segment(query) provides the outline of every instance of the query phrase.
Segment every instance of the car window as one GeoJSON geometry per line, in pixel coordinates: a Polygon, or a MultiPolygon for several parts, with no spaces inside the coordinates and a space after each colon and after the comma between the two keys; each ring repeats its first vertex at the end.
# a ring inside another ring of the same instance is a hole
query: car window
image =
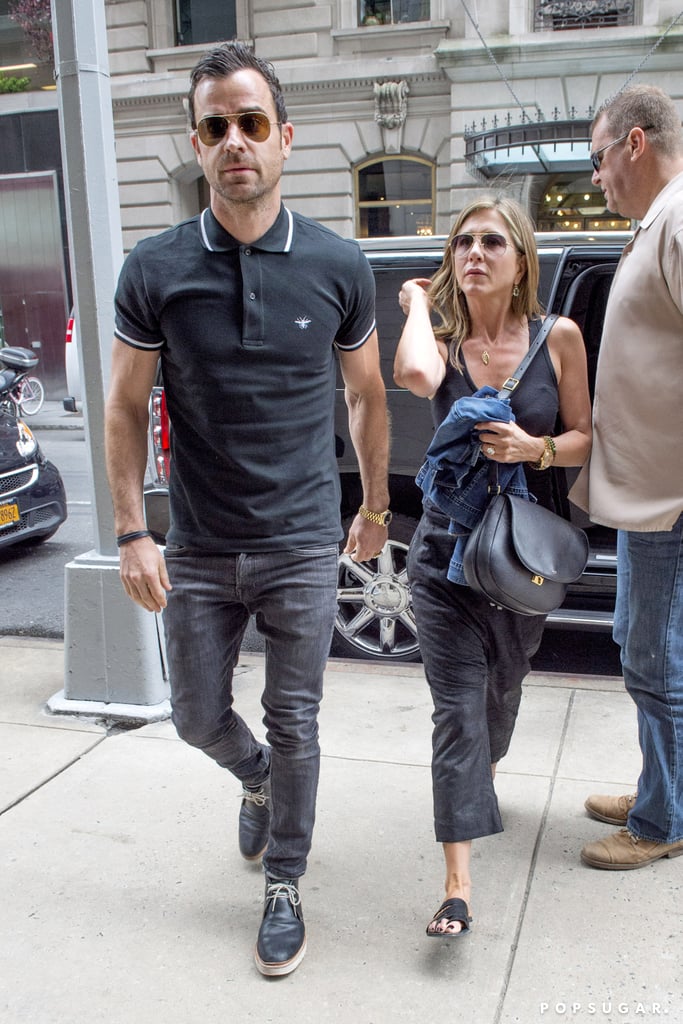
{"type": "Polygon", "coordinates": [[[608,295],[616,266],[616,262],[590,267],[578,273],[573,279],[562,304],[562,314],[574,320],[581,329],[585,342],[588,364],[589,385],[592,402],[594,396],[595,378],[599,348],[608,295]]]}
{"type": "Polygon", "coordinates": [[[558,261],[558,250],[551,251],[539,251],[539,284],[538,293],[542,308],[548,311],[553,281],[556,273],[558,261]]]}
{"type": "Polygon", "coordinates": [[[387,389],[397,389],[393,377],[393,366],[395,354],[405,321],[405,317],[398,301],[399,292],[404,281],[414,277],[432,277],[442,262],[440,258],[427,261],[423,257],[419,264],[409,263],[398,266],[373,266],[376,285],[376,315],[380,346],[382,371],[387,389]]]}

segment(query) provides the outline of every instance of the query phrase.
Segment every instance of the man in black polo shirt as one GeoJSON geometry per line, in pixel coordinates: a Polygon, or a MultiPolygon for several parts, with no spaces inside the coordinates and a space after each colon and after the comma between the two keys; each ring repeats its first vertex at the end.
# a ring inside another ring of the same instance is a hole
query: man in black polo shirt
{"type": "Polygon", "coordinates": [[[351,433],[361,469],[364,501],[349,531],[346,548],[358,562],[375,556],[386,542],[388,435],[385,390],[380,374],[372,273],[358,245],[287,209],[281,202],[280,176],[294,136],[275,71],[240,43],[227,43],[208,52],[193,69],[189,99],[192,144],[212,192],[209,210],[137,246],[125,261],[116,295],[116,325],[106,423],[107,457],[124,587],[131,598],[150,611],[164,610],[174,722],[180,736],[229,770],[243,783],[239,836],[243,857],[263,860],[266,877],[265,907],[254,955],[263,975],[289,974],[301,962],[307,945],[298,885],[311,844],[319,766],[317,715],[336,609],[337,559],[341,533],[333,419],[336,349],[345,383],[351,433]],[[164,560],[145,528],[142,499],[148,399],[160,356],[172,426],[171,521],[164,560]],[[232,673],[250,614],[266,639],[265,721],[267,744],[260,744],[232,706],[232,673]]]}

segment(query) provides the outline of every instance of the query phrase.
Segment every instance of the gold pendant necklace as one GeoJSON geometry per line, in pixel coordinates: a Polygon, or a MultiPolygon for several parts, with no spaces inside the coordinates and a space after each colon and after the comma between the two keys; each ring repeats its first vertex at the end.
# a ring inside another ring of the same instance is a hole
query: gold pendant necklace
{"type": "Polygon", "coordinates": [[[489,352],[485,349],[481,354],[481,358],[482,362],[485,366],[489,366],[490,359],[489,352]]]}

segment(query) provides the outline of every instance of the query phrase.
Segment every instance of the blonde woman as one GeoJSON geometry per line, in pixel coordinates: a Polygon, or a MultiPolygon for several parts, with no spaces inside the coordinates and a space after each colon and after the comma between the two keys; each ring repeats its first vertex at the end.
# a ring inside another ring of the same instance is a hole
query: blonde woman
{"type": "MultiPolygon", "coordinates": [[[[521,685],[541,640],[544,616],[525,616],[496,608],[461,582],[451,582],[447,575],[457,532],[468,532],[438,510],[426,493],[422,518],[410,548],[408,569],[423,661],[434,704],[432,774],[436,841],[442,842],[445,859],[445,899],[426,928],[428,937],[452,938],[469,931],[471,916],[471,840],[503,831],[493,782],[496,764],[508,750],[521,698],[521,685]]],[[[506,198],[484,197],[469,204],[459,215],[448,238],[443,261],[432,281],[417,279],[404,282],[398,299],[407,318],[397,351],[393,375],[398,385],[431,400],[435,427],[442,422],[458,399],[474,397],[486,384],[497,390],[517,368],[543,320],[537,294],[539,267],[531,220],[519,204],[506,198]]],[[[512,396],[510,422],[484,420],[474,424],[473,451],[479,455],[470,473],[487,472],[487,463],[523,466],[528,490],[546,507],[554,508],[551,466],[581,466],[591,444],[591,415],[584,344],[579,328],[569,319],[559,318],[512,396]]]]}

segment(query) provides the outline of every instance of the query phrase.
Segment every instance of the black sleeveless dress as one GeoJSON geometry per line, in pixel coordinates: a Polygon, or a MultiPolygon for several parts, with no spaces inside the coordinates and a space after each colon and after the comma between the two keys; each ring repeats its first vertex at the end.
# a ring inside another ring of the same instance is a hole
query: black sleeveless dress
{"type": "MultiPolygon", "coordinates": [[[[496,608],[469,587],[449,582],[446,575],[455,542],[447,517],[430,507],[425,509],[409,549],[408,568],[413,606],[425,671],[434,702],[432,776],[434,804],[435,837],[438,842],[458,842],[503,831],[490,767],[508,751],[522,693],[522,681],[530,669],[530,660],[540,644],[545,616],[524,616],[496,608]]],[[[545,343],[530,365],[511,400],[517,423],[535,437],[555,433],[559,404],[557,378],[545,343]]],[[[473,394],[477,389],[466,370],[462,374],[449,364],[445,378],[431,403],[437,427],[457,398],[473,394]]],[[[553,508],[551,474],[525,467],[528,488],[545,507],[553,508]]],[[[529,331],[535,335],[541,321],[531,321],[529,331]]]]}
{"type": "MultiPolygon", "coordinates": [[[[524,374],[518,387],[512,394],[511,405],[516,421],[530,435],[539,437],[555,434],[559,409],[558,386],[554,368],[545,342],[524,374]]],[[[432,415],[435,427],[439,426],[448,413],[454,401],[462,397],[468,397],[476,392],[477,387],[472,380],[466,366],[461,374],[449,361],[444,379],[432,401],[432,415]]],[[[540,472],[524,466],[527,486],[539,503],[555,511],[552,494],[552,477],[547,471],[540,472]]],[[[534,339],[543,321],[537,319],[529,322],[530,341],[534,339]]]]}

